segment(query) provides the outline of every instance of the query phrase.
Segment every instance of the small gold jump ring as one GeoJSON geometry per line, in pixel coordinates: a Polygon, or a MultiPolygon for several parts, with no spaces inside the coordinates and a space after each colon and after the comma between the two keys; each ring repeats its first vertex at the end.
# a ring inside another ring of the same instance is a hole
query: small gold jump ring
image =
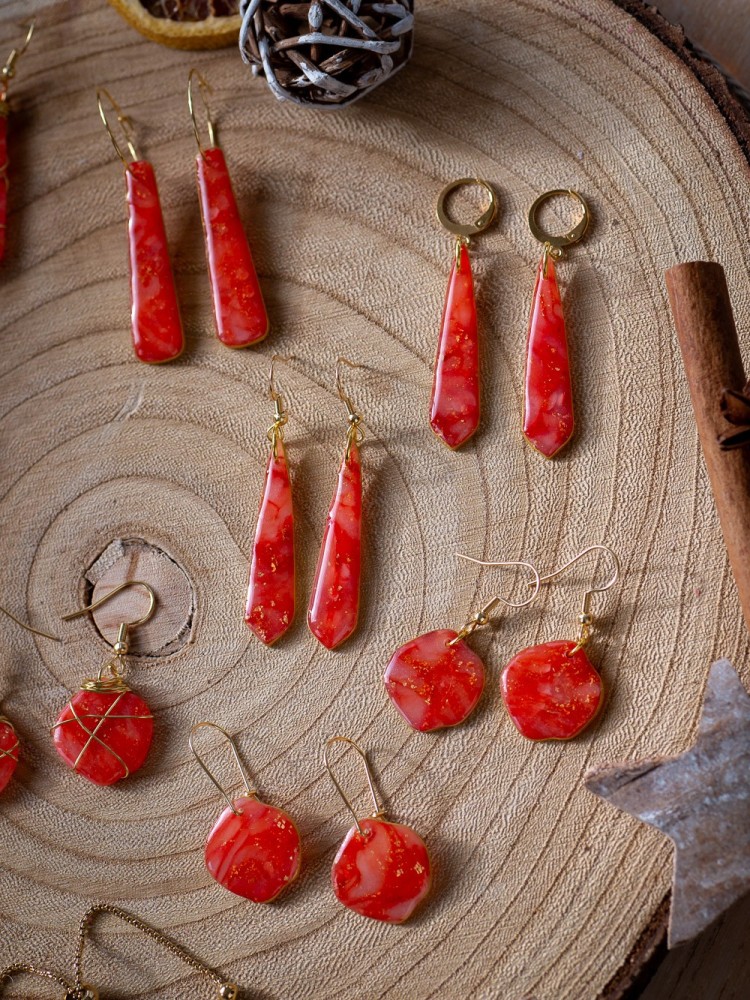
{"type": "Polygon", "coordinates": [[[436,212],[439,222],[450,232],[459,237],[469,237],[477,234],[489,227],[496,217],[498,208],[498,201],[495,191],[487,181],[477,178],[465,177],[452,182],[445,186],[440,193],[437,201],[436,212]],[[480,186],[487,192],[490,198],[490,203],[487,209],[472,223],[456,223],[448,217],[445,207],[446,200],[454,191],[463,186],[480,186]]]}
{"type": "Polygon", "coordinates": [[[538,241],[557,249],[569,246],[580,241],[587,230],[590,220],[590,211],[586,202],[581,194],[571,189],[555,189],[539,196],[529,210],[528,221],[531,232],[538,241]],[[540,226],[536,217],[539,210],[546,201],[559,196],[567,196],[578,202],[583,210],[583,217],[574,228],[567,233],[559,236],[547,234],[540,226]]]}

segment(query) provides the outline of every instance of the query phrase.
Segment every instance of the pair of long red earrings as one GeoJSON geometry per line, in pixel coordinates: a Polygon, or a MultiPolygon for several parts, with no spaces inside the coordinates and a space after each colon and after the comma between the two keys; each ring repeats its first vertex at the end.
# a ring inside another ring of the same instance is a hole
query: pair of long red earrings
{"type": "MultiPolygon", "coordinates": [[[[523,433],[529,443],[545,457],[550,458],[557,454],[572,437],[574,426],[573,401],[566,332],[561,299],[554,263],[563,254],[563,249],[578,242],[588,227],[590,215],[586,202],[577,191],[556,189],[541,195],[530,208],[528,221],[532,234],[544,245],[533,294],[527,339],[524,390],[523,433]],[[547,201],[558,196],[567,196],[575,200],[583,212],[581,221],[569,232],[561,236],[545,233],[538,221],[539,210],[547,201]]],[[[444,187],[438,198],[437,215],[440,222],[456,239],[454,261],[451,269],[439,336],[430,409],[430,423],[434,432],[451,448],[459,448],[476,432],[480,421],[480,371],[477,314],[468,244],[470,239],[485,230],[497,216],[497,197],[488,181],[475,178],[462,178],[444,187]],[[490,197],[489,206],[474,223],[457,223],[448,216],[445,202],[457,189],[469,185],[482,187],[490,197]]]]}
{"type": "MultiPolygon", "coordinates": [[[[366,755],[354,741],[345,736],[334,736],[326,742],[323,760],[333,782],[355,821],[336,855],[332,868],[332,889],[341,903],[361,915],[389,923],[401,923],[406,920],[429,891],[431,879],[430,859],[421,837],[409,827],[385,820],[379,804],[366,755]],[[373,814],[361,820],[333,772],[329,758],[330,747],[337,742],[343,742],[353,747],[363,760],[373,804],[373,814]]],[[[203,854],[207,870],[218,883],[233,893],[257,903],[271,902],[298,877],[301,867],[301,837],[293,820],[285,811],[261,801],[253,789],[233,739],[227,731],[215,723],[205,721],[195,724],[190,735],[190,747],[199,764],[223,796],[227,805],[210,830],[203,854]],[[224,789],[195,748],[194,735],[202,728],[215,728],[228,742],[244,785],[243,794],[233,797],[224,789]]]]}
{"type": "MultiPolygon", "coordinates": [[[[362,417],[342,387],[341,364],[358,367],[346,358],[338,358],[336,372],[337,393],[347,410],[347,427],[345,448],[321,546],[308,612],[308,625],[313,635],[328,649],[339,647],[354,631],[358,621],[361,567],[362,475],[359,447],[363,439],[362,417]]],[[[295,609],[295,574],[294,521],[291,484],[284,443],[284,430],[288,417],[274,379],[274,360],[290,360],[273,356],[269,378],[269,393],[274,405],[274,419],[267,433],[271,446],[253,546],[244,620],[257,637],[267,645],[275,643],[291,625],[295,609]]]]}
{"type": "Polygon", "coordinates": [[[418,731],[427,732],[460,724],[473,712],[482,694],[485,682],[485,664],[465,641],[476,629],[490,624],[490,613],[501,603],[511,608],[523,608],[536,598],[541,584],[555,579],[583,558],[593,553],[605,553],[612,562],[612,574],[606,582],[585,592],[578,618],[580,633],[576,640],[556,640],[528,647],[517,654],[506,664],[501,677],[501,696],[512,721],[522,735],[532,740],[565,740],[575,738],[593,721],[604,702],[604,686],[600,675],[585,652],[594,622],[590,607],[593,595],[609,590],[619,579],[619,564],[615,553],[606,545],[592,545],[553,572],[541,577],[533,565],[523,562],[489,562],[463,557],[480,565],[528,570],[532,575],[530,597],[517,603],[496,595],[459,630],[442,629],[423,634],[400,647],[391,657],[384,676],[386,692],[408,724],[418,731]]]}
{"type": "MultiPolygon", "coordinates": [[[[198,147],[196,170],[217,336],[227,347],[238,348],[254,345],[266,337],[270,325],[248,242],[244,231],[223,152],[216,143],[215,130],[206,99],[207,83],[201,74],[192,69],[188,82],[188,106],[198,147]],[[193,85],[197,78],[206,114],[208,146],[203,146],[195,113],[193,85]]],[[[184,337],[160,200],[153,165],[138,156],[132,123],[106,89],[96,91],[99,112],[113,145],[125,168],[129,222],[129,244],[132,304],[132,332],[135,355],[140,361],[153,364],[168,362],[178,357],[184,348],[184,337]],[[124,139],[127,156],[109,123],[104,105],[105,99],[112,106],[124,139]]]]}
{"type": "Polygon", "coordinates": [[[0,71],[0,263],[5,258],[7,241],[7,223],[9,176],[8,134],[10,117],[10,109],[8,94],[10,81],[15,77],[17,61],[26,51],[31,41],[35,28],[35,18],[26,24],[27,32],[23,43],[17,48],[11,50],[5,64],[0,71]]]}

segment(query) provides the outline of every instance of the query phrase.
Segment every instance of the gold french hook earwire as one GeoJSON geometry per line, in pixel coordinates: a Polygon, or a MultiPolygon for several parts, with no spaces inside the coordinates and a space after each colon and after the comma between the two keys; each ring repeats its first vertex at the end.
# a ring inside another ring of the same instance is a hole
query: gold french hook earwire
{"type": "Polygon", "coordinates": [[[283,429],[288,421],[288,414],[283,404],[283,399],[277,387],[275,379],[275,363],[279,361],[287,363],[297,359],[295,355],[286,355],[274,354],[271,359],[269,371],[268,389],[270,398],[274,404],[274,421],[268,429],[267,435],[272,444],[273,452],[275,457],[278,440],[283,440],[283,429]]]}
{"type": "Polygon", "coordinates": [[[361,426],[363,417],[356,409],[351,399],[344,391],[341,376],[341,365],[344,364],[355,369],[364,367],[342,356],[337,358],[336,367],[336,386],[339,397],[347,408],[348,420],[346,459],[349,459],[352,444],[361,444],[364,439],[364,432],[361,426]]]}
{"type": "Polygon", "coordinates": [[[594,594],[605,592],[617,583],[620,573],[620,565],[617,555],[610,547],[603,544],[595,544],[584,549],[561,567],[551,573],[540,578],[540,583],[545,583],[553,580],[590,553],[595,551],[604,552],[612,559],[613,571],[611,577],[601,587],[592,587],[584,593],[578,620],[580,627],[580,633],[575,646],[567,655],[572,656],[589,642],[594,621],[594,617],[590,610],[591,600],[594,594]]]}
{"type": "Polygon", "coordinates": [[[326,741],[324,749],[324,763],[331,779],[340,796],[353,817],[358,833],[362,836],[366,836],[352,803],[346,795],[333,770],[329,758],[329,750],[333,743],[340,742],[345,743],[352,747],[360,756],[364,764],[367,781],[373,804],[373,811],[370,817],[374,819],[383,815],[383,807],[379,804],[368,760],[364,751],[352,739],[337,734],[326,741]]]}
{"type": "Polygon", "coordinates": [[[123,111],[106,88],[97,88],[96,95],[99,114],[116,152],[126,169],[134,162],[140,159],[135,143],[135,133],[132,121],[123,111]],[[116,114],[117,122],[123,134],[127,150],[131,158],[130,162],[125,155],[109,122],[104,106],[105,98],[109,103],[116,114]]]}
{"type": "Polygon", "coordinates": [[[188,79],[188,107],[198,148],[201,156],[205,156],[205,149],[202,144],[195,109],[193,86],[194,79],[198,81],[200,97],[204,108],[209,142],[209,148],[217,147],[215,126],[212,118],[207,95],[213,93],[213,89],[204,76],[197,68],[191,68],[188,79]]]}
{"type": "Polygon", "coordinates": [[[36,24],[36,17],[20,26],[28,29],[24,40],[20,47],[11,49],[5,64],[0,72],[0,101],[4,101],[7,94],[9,83],[15,76],[16,72],[16,65],[19,58],[25,53],[28,48],[35,30],[36,24]]]}
{"type": "Polygon", "coordinates": [[[250,779],[242,762],[234,739],[224,728],[217,724],[209,721],[202,721],[195,724],[191,729],[189,737],[189,746],[197,762],[222,795],[231,810],[235,815],[239,815],[239,811],[235,808],[232,798],[205,763],[195,747],[194,742],[195,733],[201,728],[213,728],[223,735],[231,748],[236,764],[245,786],[245,796],[249,798],[257,794],[255,790],[251,788],[250,779]]]}
{"type": "Polygon", "coordinates": [[[527,562],[521,561],[490,561],[480,560],[461,553],[455,553],[456,558],[482,566],[494,568],[522,568],[527,569],[532,573],[533,579],[528,585],[533,587],[533,592],[529,598],[519,602],[513,602],[500,595],[495,595],[465,623],[456,637],[447,644],[452,647],[470,635],[478,628],[489,625],[491,612],[500,604],[510,608],[518,609],[527,606],[535,600],[538,594],[542,580],[535,566],[527,562]]]}

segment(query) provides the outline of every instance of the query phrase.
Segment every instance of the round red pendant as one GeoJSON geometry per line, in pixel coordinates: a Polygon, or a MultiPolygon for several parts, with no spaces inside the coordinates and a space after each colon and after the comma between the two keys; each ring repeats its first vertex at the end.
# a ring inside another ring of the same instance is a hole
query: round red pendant
{"type": "Polygon", "coordinates": [[[409,827],[379,819],[362,819],[360,823],[363,835],[354,826],[346,836],[334,860],[332,871],[333,890],[340,902],[361,915],[389,923],[401,923],[408,919],[429,891],[431,881],[430,862],[426,847],[419,835],[409,827]]]}
{"type": "Polygon", "coordinates": [[[572,641],[553,641],[524,649],[513,658],[504,669],[501,681],[502,696],[512,720],[522,735],[533,740],[566,740],[576,736],[592,722],[603,702],[604,693],[602,679],[582,649],[570,655],[576,644],[572,641]]]}
{"type": "Polygon", "coordinates": [[[206,867],[215,880],[231,892],[257,903],[271,902],[299,873],[301,862],[301,846],[299,833],[292,819],[283,811],[264,803],[253,797],[241,797],[234,800],[235,813],[228,806],[222,813],[210,832],[205,851],[206,867]]]}
{"type": "Polygon", "coordinates": [[[0,720],[0,793],[4,790],[16,770],[20,749],[16,731],[10,722],[6,720],[0,720]]]}
{"type": "Polygon", "coordinates": [[[83,689],[74,695],[61,713],[54,727],[54,740],[55,748],[66,764],[93,783],[104,786],[113,784],[138,770],[145,761],[153,736],[153,719],[148,705],[132,691],[92,691],[83,689]]]}
{"type": "Polygon", "coordinates": [[[449,645],[458,635],[453,630],[436,630],[417,637],[404,645],[394,653],[385,671],[384,682],[388,695],[406,720],[414,729],[424,732],[457,725],[464,721],[474,709],[483,691],[485,677],[484,664],[477,654],[463,641],[449,645]]]}

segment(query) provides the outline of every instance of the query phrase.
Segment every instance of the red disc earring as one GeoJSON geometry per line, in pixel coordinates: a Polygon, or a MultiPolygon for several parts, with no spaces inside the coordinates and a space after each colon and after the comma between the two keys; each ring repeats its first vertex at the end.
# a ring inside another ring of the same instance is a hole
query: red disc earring
{"type": "Polygon", "coordinates": [[[224,154],[216,143],[214,126],[205,94],[212,90],[201,73],[193,68],[188,79],[188,106],[198,147],[196,162],[197,179],[217,334],[222,343],[231,348],[247,347],[264,339],[269,331],[269,321],[255,267],[234,194],[224,154]],[[204,106],[209,143],[208,147],[203,147],[195,113],[193,94],[193,80],[198,79],[200,93],[204,106]]]}
{"type": "Polygon", "coordinates": [[[230,892],[258,903],[270,902],[299,875],[301,864],[301,845],[299,832],[288,814],[259,800],[256,792],[250,789],[250,783],[233,738],[217,723],[204,721],[193,725],[189,740],[190,747],[198,763],[224,797],[228,804],[211,829],[205,849],[205,864],[212,877],[230,892]],[[194,735],[200,728],[214,728],[228,740],[245,787],[244,794],[233,799],[213,775],[194,747],[194,735]]]}
{"type": "Polygon", "coordinates": [[[577,640],[555,640],[526,648],[514,656],[503,670],[501,682],[502,697],[513,723],[522,735],[533,740],[567,740],[576,737],[594,720],[604,702],[604,686],[600,675],[585,652],[594,620],[590,607],[592,595],[606,591],[616,584],[619,577],[619,563],[614,552],[607,545],[594,545],[585,549],[559,569],[541,578],[542,583],[553,580],[591,552],[605,552],[612,562],[612,574],[606,583],[585,592],[579,617],[580,633],[577,640]]]}
{"type": "Polygon", "coordinates": [[[327,741],[324,753],[325,765],[336,788],[356,823],[347,834],[336,855],[332,869],[332,884],[335,895],[342,904],[360,915],[389,923],[402,923],[409,918],[431,889],[431,865],[427,849],[421,837],[410,827],[385,820],[375,792],[373,781],[366,755],[355,742],[345,736],[335,736],[327,741]],[[335,776],[328,757],[330,746],[336,742],[343,742],[353,747],[363,760],[374,811],[369,817],[360,819],[335,776]]]}
{"type": "Polygon", "coordinates": [[[343,391],[340,374],[340,364],[361,367],[344,358],[338,358],[336,375],[338,395],[347,408],[348,424],[345,452],[339,472],[337,485],[329,511],[319,556],[308,612],[308,624],[311,632],[327,649],[335,649],[355,631],[359,609],[361,564],[362,476],[359,447],[365,435],[361,427],[362,416],[356,411],[351,400],[343,391]]]}
{"type": "Polygon", "coordinates": [[[125,168],[129,222],[129,244],[132,303],[132,336],[136,358],[145,363],[158,364],[173,360],[181,354],[184,346],[184,337],[160,200],[153,166],[147,161],[140,159],[134,143],[133,124],[105,88],[97,89],[97,102],[100,115],[114,147],[125,168]],[[123,151],[109,123],[103,101],[111,103],[124,138],[129,159],[123,151]]]}
{"type": "Polygon", "coordinates": [[[35,28],[35,19],[31,19],[27,25],[27,32],[24,40],[20,47],[12,49],[5,64],[0,71],[0,263],[4,258],[6,253],[7,237],[7,223],[9,179],[8,174],[9,165],[8,144],[8,135],[10,115],[10,109],[8,99],[9,82],[15,77],[17,60],[26,52],[35,28]]]}
{"type": "Polygon", "coordinates": [[[523,433],[531,445],[545,457],[552,458],[565,446],[572,436],[574,428],[573,398],[566,330],[560,293],[557,281],[554,262],[561,257],[565,248],[580,241],[588,228],[590,215],[586,202],[578,192],[571,190],[553,190],[542,195],[534,202],[529,213],[529,225],[532,233],[543,245],[543,254],[538,268],[528,329],[524,386],[523,433]],[[540,209],[548,200],[558,196],[567,196],[576,201],[583,211],[583,218],[570,232],[561,236],[548,235],[540,226],[536,218],[540,209]]]}
{"type": "MultiPolygon", "coordinates": [[[[513,608],[521,608],[532,602],[538,594],[540,577],[533,565],[523,562],[480,563],[495,567],[528,569],[534,576],[528,584],[533,587],[532,596],[520,602],[513,602],[498,595],[494,596],[458,630],[440,629],[418,636],[397,649],[389,661],[384,677],[386,692],[400,713],[411,727],[423,733],[457,725],[465,721],[477,705],[484,689],[485,677],[484,663],[465,641],[476,629],[490,624],[490,613],[500,604],[513,608]]],[[[469,557],[458,556],[472,562],[480,562],[469,557]]]]}
{"type": "Polygon", "coordinates": [[[497,212],[497,198],[489,182],[476,178],[462,178],[447,185],[440,193],[437,204],[437,217],[441,224],[456,237],[455,250],[442,317],[435,364],[430,410],[430,423],[434,432],[451,448],[458,448],[476,432],[480,419],[480,357],[476,305],[470,259],[468,249],[469,239],[486,229],[495,219],[497,212]],[[489,195],[490,205],[474,223],[460,224],[449,218],[446,211],[446,201],[459,187],[468,186],[481,186],[489,195]]]}
{"type": "Polygon", "coordinates": [[[52,729],[55,748],[65,763],[77,773],[95,784],[105,786],[114,784],[138,770],[145,762],[153,737],[153,717],[147,703],[124,683],[129,629],[145,623],[153,616],[156,600],[154,592],[148,584],[140,581],[128,581],[115,588],[98,601],[63,618],[67,622],[92,611],[128,587],[142,587],[149,594],[149,606],[145,614],[132,623],[121,623],[113,650],[114,655],[99,671],[96,677],[85,681],[80,689],[65,706],[52,729]]]}

